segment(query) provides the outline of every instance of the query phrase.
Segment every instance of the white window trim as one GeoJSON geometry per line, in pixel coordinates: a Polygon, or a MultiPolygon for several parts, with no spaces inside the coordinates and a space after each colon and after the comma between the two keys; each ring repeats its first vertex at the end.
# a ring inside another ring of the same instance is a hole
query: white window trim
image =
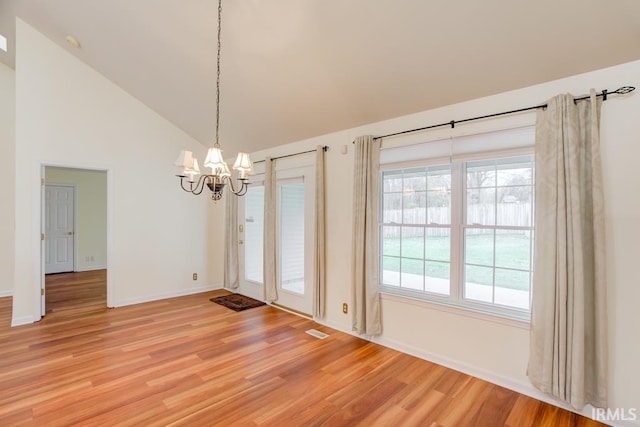
{"type": "MultiPolygon", "coordinates": [[[[531,312],[532,311],[463,299],[463,285],[462,276],[464,256],[463,234],[465,227],[464,219],[465,199],[462,195],[464,189],[463,175],[465,162],[484,159],[525,156],[534,154],[534,147],[520,147],[512,149],[505,149],[466,154],[455,159],[442,157],[404,162],[388,163],[381,165],[379,173],[380,182],[385,171],[447,164],[451,164],[452,183],[452,194],[458,194],[458,197],[451,197],[451,231],[450,236],[451,252],[450,295],[440,295],[436,293],[422,292],[379,283],[379,290],[384,299],[409,302],[414,304],[478,318],[521,327],[529,327],[531,312]]],[[[383,226],[382,202],[384,189],[382,183],[379,187],[379,229],[383,226]]],[[[382,256],[382,239],[379,240],[378,258],[382,256]]]]}

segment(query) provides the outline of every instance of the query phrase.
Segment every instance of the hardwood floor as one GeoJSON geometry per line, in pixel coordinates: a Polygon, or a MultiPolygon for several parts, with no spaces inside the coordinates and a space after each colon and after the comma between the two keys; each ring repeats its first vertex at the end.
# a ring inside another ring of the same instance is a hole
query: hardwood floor
{"type": "Polygon", "coordinates": [[[2,329],[10,327],[12,316],[12,297],[2,297],[0,300],[0,329],[2,329]]]}
{"type": "Polygon", "coordinates": [[[106,284],[107,270],[95,270],[84,272],[51,274],[45,276],[45,283],[46,293],[45,300],[46,316],[66,310],[65,317],[78,316],[84,315],[96,310],[100,311],[106,308],[106,284]]]}
{"type": "MultiPolygon", "coordinates": [[[[69,291],[68,285],[52,283],[47,286],[51,311],[40,323],[14,328],[0,326],[0,426],[25,425],[99,425],[288,426],[394,425],[441,426],[592,426],[598,423],[486,382],[319,325],[312,321],[266,306],[237,313],[209,301],[211,297],[227,293],[218,291],[113,309],[104,308],[103,296],[84,289],[73,307],[56,308],[56,301],[69,291]],[[304,333],[312,327],[330,334],[322,341],[304,333]]],[[[86,273],[81,273],[73,279],[81,280],[86,273]]]]}

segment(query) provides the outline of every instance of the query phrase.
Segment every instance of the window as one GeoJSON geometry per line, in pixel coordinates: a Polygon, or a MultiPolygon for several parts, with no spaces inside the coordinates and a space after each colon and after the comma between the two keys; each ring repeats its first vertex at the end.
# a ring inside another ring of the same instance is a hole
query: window
{"type": "Polygon", "coordinates": [[[529,317],[532,272],[533,232],[533,184],[534,172],[533,155],[507,156],[469,161],[460,160],[449,163],[415,167],[395,169],[387,165],[381,174],[380,255],[380,272],[381,290],[388,292],[440,302],[477,310],[524,319],[529,317]]]}

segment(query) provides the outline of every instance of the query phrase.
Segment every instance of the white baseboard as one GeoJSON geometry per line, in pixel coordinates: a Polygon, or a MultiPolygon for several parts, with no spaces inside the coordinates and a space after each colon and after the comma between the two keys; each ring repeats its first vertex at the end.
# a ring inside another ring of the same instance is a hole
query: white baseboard
{"type": "Polygon", "coordinates": [[[189,295],[217,290],[222,288],[222,284],[218,283],[216,284],[190,288],[178,291],[176,291],[160,294],[120,301],[116,301],[112,307],[120,307],[165,299],[189,295]]]}
{"type": "Polygon", "coordinates": [[[107,269],[107,266],[86,266],[84,267],[80,267],[75,270],[77,272],[84,272],[89,271],[102,270],[107,269]]]}
{"type": "MultiPolygon", "coordinates": [[[[532,384],[501,375],[495,373],[481,368],[412,346],[381,336],[376,337],[360,335],[355,332],[345,328],[344,325],[338,324],[334,322],[328,322],[321,319],[314,319],[318,323],[337,330],[381,345],[416,357],[463,373],[483,380],[533,398],[592,419],[592,413],[591,406],[587,406],[583,411],[578,411],[563,402],[559,401],[535,388],[532,384]]],[[[621,427],[637,427],[640,425],[627,421],[622,421],[613,423],[601,420],[598,421],[614,426],[621,427]]]]}
{"type": "Polygon", "coordinates": [[[33,316],[22,316],[24,317],[12,318],[11,327],[14,327],[33,323],[36,321],[33,316]]]}
{"type": "Polygon", "coordinates": [[[0,291],[0,298],[5,297],[12,297],[13,295],[13,290],[6,290],[4,291],[0,291]]]}

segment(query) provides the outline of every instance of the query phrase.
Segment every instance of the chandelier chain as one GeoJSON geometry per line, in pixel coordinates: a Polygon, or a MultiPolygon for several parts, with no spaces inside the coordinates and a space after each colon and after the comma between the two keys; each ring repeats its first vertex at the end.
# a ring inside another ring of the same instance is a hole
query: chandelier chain
{"type": "Polygon", "coordinates": [[[215,142],[215,146],[219,148],[219,134],[220,112],[220,76],[221,40],[221,26],[222,4],[222,0],[219,0],[218,5],[218,19],[217,42],[217,64],[216,87],[216,123],[215,142]]]}

